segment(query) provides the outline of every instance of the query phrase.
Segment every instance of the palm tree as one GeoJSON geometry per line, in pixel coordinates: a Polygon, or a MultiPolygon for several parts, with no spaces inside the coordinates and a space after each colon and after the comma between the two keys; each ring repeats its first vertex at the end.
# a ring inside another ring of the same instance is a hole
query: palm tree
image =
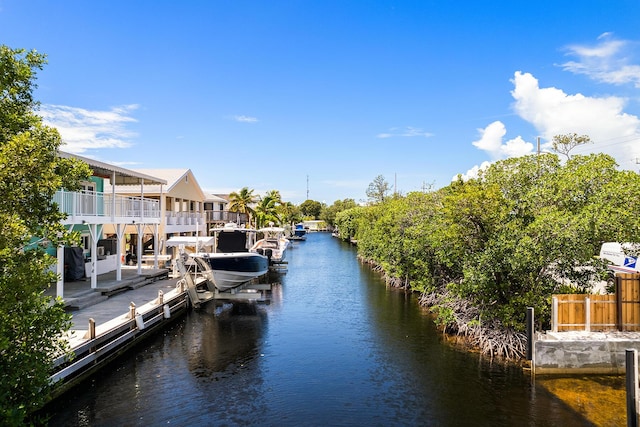
{"type": "Polygon", "coordinates": [[[276,209],[278,200],[272,197],[274,192],[269,192],[266,196],[259,201],[255,209],[257,222],[256,227],[259,228],[269,222],[280,223],[280,219],[278,218],[276,209]]]}
{"type": "Polygon", "coordinates": [[[230,203],[229,210],[231,212],[236,212],[240,213],[247,214],[249,218],[249,225],[251,222],[251,217],[255,212],[252,206],[256,201],[256,197],[253,193],[254,190],[249,190],[248,187],[244,187],[238,192],[234,192],[230,193],[229,198],[230,203]]]}
{"type": "Polygon", "coordinates": [[[282,204],[282,199],[279,190],[271,190],[269,191],[268,191],[265,197],[268,197],[274,200],[276,204],[282,204]]]}

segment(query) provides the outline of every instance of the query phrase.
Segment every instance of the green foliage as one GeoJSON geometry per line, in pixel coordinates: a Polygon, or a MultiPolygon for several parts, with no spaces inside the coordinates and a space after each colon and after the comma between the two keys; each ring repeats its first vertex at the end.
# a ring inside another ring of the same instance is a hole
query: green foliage
{"type": "Polygon", "coordinates": [[[578,135],[574,132],[573,134],[557,135],[553,137],[552,143],[552,147],[554,151],[565,156],[569,159],[570,157],[570,151],[577,146],[591,142],[590,137],[586,135],[578,135]]]}
{"type": "Polygon", "coordinates": [[[254,210],[256,218],[256,227],[258,228],[266,226],[272,223],[278,225],[282,225],[282,220],[278,215],[278,211],[277,207],[282,203],[281,200],[280,193],[276,190],[272,190],[266,194],[263,198],[261,198],[254,210]]]}
{"type": "Polygon", "coordinates": [[[64,312],[62,303],[44,296],[44,292],[55,280],[55,275],[47,271],[54,261],[39,245],[28,245],[34,236],[55,246],[70,242],[71,236],[59,222],[63,217],[52,200],[57,189],[77,189],[80,179],[86,179],[91,175],[88,166],[82,162],[58,157],[57,152],[62,142],[57,131],[43,125],[40,117],[33,113],[38,104],[32,98],[36,70],[42,68],[46,58],[36,52],[27,52],[0,45],[0,197],[3,201],[0,208],[0,370],[4,373],[0,386],[0,425],[21,424],[27,415],[45,402],[50,385],[48,381],[54,355],[60,355],[68,349],[62,334],[70,327],[70,317],[64,312]]]}
{"type": "Polygon", "coordinates": [[[324,205],[320,202],[312,200],[305,200],[299,207],[300,210],[304,217],[308,219],[314,219],[312,220],[318,219],[320,215],[324,205]]]}
{"type": "Polygon", "coordinates": [[[377,175],[374,179],[369,185],[366,191],[367,198],[369,203],[372,204],[383,203],[388,199],[389,195],[391,189],[389,184],[382,175],[377,175]]]}
{"type": "Polygon", "coordinates": [[[355,200],[348,198],[343,200],[336,200],[331,206],[323,208],[320,215],[320,219],[324,220],[328,224],[335,227],[336,216],[338,213],[351,208],[357,206],[355,200]]]}
{"type": "Polygon", "coordinates": [[[276,207],[277,215],[281,220],[283,224],[293,224],[301,222],[303,218],[303,216],[299,208],[290,202],[283,202],[276,207]]]}
{"type": "MultiPolygon", "coordinates": [[[[413,289],[423,292],[444,289],[455,298],[461,298],[473,305],[484,322],[498,323],[506,327],[523,330],[526,307],[534,307],[538,319],[545,324],[549,319],[549,301],[552,293],[569,288],[573,292],[588,291],[593,282],[603,277],[603,264],[593,259],[603,241],[640,241],[640,202],[635,196],[640,189],[640,177],[635,173],[617,170],[614,159],[606,155],[573,156],[562,165],[557,155],[545,154],[510,159],[494,163],[476,179],[465,182],[459,180],[444,188],[427,193],[411,193],[405,197],[396,197],[371,206],[346,210],[335,215],[341,238],[357,238],[359,255],[381,266],[387,274],[410,283],[413,289]]],[[[449,319],[451,314],[446,307],[440,307],[439,318],[449,319]]]]}
{"type": "Polygon", "coordinates": [[[252,206],[256,202],[257,198],[254,194],[254,190],[247,187],[243,187],[240,191],[230,193],[229,198],[230,203],[229,206],[229,212],[236,212],[246,214],[248,214],[249,218],[249,223],[253,222],[252,221],[252,216],[256,214],[252,206]]]}

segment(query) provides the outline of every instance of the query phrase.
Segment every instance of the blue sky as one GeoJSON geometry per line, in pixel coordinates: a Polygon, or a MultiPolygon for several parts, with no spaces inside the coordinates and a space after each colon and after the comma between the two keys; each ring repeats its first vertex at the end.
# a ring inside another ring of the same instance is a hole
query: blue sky
{"type": "Polygon", "coordinates": [[[364,201],[367,186],[379,174],[404,194],[430,186],[445,187],[456,174],[472,176],[484,163],[536,151],[536,138],[541,137],[543,151],[554,135],[573,132],[589,135],[594,142],[573,153],[605,152],[614,156],[622,169],[640,169],[640,4],[637,0],[569,1],[302,1],[130,1],[0,0],[0,43],[16,48],[34,49],[48,56],[48,65],[38,74],[36,97],[42,104],[41,112],[47,123],[57,127],[65,140],[64,150],[129,168],[191,168],[204,191],[223,194],[246,186],[261,194],[276,188],[286,200],[298,204],[308,198],[328,203],[346,198],[364,201]]]}

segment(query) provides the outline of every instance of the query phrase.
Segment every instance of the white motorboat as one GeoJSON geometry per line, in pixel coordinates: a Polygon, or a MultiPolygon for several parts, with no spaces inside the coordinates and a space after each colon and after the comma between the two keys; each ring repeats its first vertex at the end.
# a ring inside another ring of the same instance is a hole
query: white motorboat
{"type": "Polygon", "coordinates": [[[220,291],[226,291],[232,289],[264,275],[268,272],[269,260],[267,256],[249,250],[255,240],[256,229],[239,228],[236,224],[230,223],[221,228],[212,229],[215,239],[214,252],[199,252],[189,256],[199,258],[207,263],[210,267],[216,288],[220,291]]]}
{"type": "Polygon", "coordinates": [[[275,264],[282,263],[285,258],[286,250],[290,242],[285,236],[285,229],[281,227],[272,227],[268,227],[257,230],[265,235],[263,238],[259,240],[251,247],[250,252],[254,252],[266,256],[269,260],[271,264],[275,264]]]}

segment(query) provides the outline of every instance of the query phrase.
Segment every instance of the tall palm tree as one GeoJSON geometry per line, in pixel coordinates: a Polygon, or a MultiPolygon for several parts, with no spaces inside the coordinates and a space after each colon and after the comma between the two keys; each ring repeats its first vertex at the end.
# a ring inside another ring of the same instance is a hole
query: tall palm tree
{"type": "Polygon", "coordinates": [[[278,201],[277,199],[273,197],[274,191],[267,193],[267,195],[259,201],[255,209],[257,221],[257,228],[265,225],[269,222],[279,223],[281,222],[277,215],[277,209],[276,209],[278,201]]]}
{"type": "Polygon", "coordinates": [[[252,206],[256,201],[256,197],[253,193],[254,190],[249,190],[248,187],[244,187],[238,192],[234,192],[230,193],[229,198],[230,204],[229,211],[247,214],[249,218],[249,224],[251,223],[251,219],[255,212],[252,206]]]}
{"type": "Polygon", "coordinates": [[[265,197],[268,197],[274,200],[276,204],[276,205],[281,204],[282,204],[282,199],[279,190],[271,190],[267,192],[265,197]]]}

